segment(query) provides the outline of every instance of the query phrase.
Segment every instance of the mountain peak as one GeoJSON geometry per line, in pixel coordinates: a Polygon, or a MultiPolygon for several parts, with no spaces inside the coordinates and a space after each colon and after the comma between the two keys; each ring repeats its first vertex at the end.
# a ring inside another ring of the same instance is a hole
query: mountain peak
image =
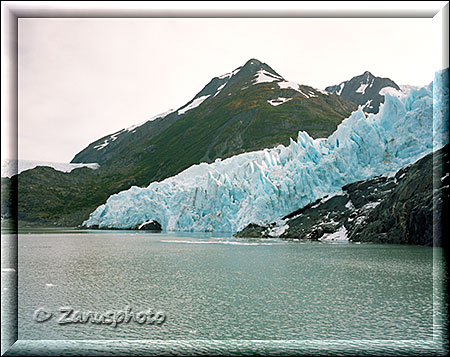
{"type": "Polygon", "coordinates": [[[278,73],[265,63],[255,58],[252,58],[246,62],[244,66],[240,68],[239,74],[240,72],[241,77],[246,76],[252,76],[256,74],[258,72],[262,70],[266,71],[273,75],[281,77],[278,73]]]}
{"type": "Polygon", "coordinates": [[[401,91],[400,87],[395,82],[388,78],[383,78],[375,76],[369,71],[366,71],[362,74],[354,77],[347,81],[342,82],[338,85],[329,86],[324,90],[338,95],[347,100],[351,101],[356,104],[363,106],[363,110],[367,113],[378,113],[379,107],[381,103],[384,103],[384,95],[382,90],[385,88],[393,88],[394,90],[401,91]]]}
{"type": "Polygon", "coordinates": [[[244,65],[237,68],[231,72],[213,78],[192,100],[209,97],[210,96],[216,96],[225,86],[228,88],[234,85],[239,85],[242,87],[248,85],[253,81],[254,81],[258,74],[268,75],[277,79],[278,80],[284,79],[275,71],[271,67],[255,58],[250,58],[244,65]]]}
{"type": "Polygon", "coordinates": [[[248,60],[243,67],[245,68],[246,67],[252,66],[257,67],[261,67],[263,64],[264,63],[260,61],[257,59],[253,58],[249,60],[248,60]]]}

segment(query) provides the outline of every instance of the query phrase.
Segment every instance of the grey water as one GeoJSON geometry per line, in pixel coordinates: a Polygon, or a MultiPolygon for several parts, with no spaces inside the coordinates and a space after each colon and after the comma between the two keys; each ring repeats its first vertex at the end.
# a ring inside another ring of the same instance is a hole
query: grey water
{"type": "MultiPolygon", "coordinates": [[[[432,345],[443,332],[439,323],[445,302],[436,282],[436,264],[442,264],[442,249],[429,247],[299,241],[238,239],[226,234],[174,233],[156,233],[129,231],[37,230],[18,235],[18,339],[29,341],[80,340],[89,344],[89,340],[127,340],[130,345],[134,341],[155,340],[162,344],[177,340],[187,344],[186,348],[200,342],[226,343],[222,348],[244,341],[266,343],[335,341],[349,343],[384,344],[394,352],[399,340],[418,346],[432,345]],[[135,316],[114,326],[109,319],[99,323],[75,317],[90,312],[117,317],[127,310],[130,317],[151,309],[165,317],[164,323],[138,323],[135,316]],[[73,310],[69,317],[63,318],[63,311],[73,310]]],[[[14,271],[2,268],[2,278],[14,271]]]]}

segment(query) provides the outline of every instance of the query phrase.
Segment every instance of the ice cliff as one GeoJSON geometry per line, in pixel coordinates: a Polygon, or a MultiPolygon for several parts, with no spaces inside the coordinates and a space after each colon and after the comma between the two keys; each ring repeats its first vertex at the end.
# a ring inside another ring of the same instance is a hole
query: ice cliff
{"type": "Polygon", "coordinates": [[[412,89],[407,96],[400,98],[387,94],[384,103],[377,114],[364,114],[361,107],[339,125],[336,131],[328,139],[313,139],[305,132],[299,132],[296,142],[292,138],[288,147],[280,145],[276,148],[241,154],[225,160],[217,160],[211,164],[202,163],[191,167],[177,175],[160,182],[153,182],[146,188],[133,187],[110,197],[105,204],[98,207],[83,224],[88,227],[97,226],[101,228],[134,228],[148,221],[157,220],[165,230],[188,231],[220,231],[235,232],[250,223],[265,223],[287,214],[319,198],[339,191],[341,187],[349,183],[383,174],[390,174],[415,161],[448,142],[448,69],[437,73],[433,84],[417,89],[412,89]]]}

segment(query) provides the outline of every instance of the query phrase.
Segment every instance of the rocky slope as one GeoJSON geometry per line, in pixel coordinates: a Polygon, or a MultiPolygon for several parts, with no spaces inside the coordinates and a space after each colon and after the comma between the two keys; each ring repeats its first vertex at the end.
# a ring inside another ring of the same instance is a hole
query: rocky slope
{"type": "Polygon", "coordinates": [[[349,80],[341,83],[337,85],[333,85],[325,88],[325,90],[331,93],[336,94],[347,100],[359,105],[363,106],[363,110],[367,113],[378,113],[381,102],[384,103],[384,94],[387,92],[397,92],[401,94],[402,90],[395,82],[388,78],[377,77],[368,71],[365,71],[362,75],[356,76],[349,80]]]}
{"type": "Polygon", "coordinates": [[[342,187],[342,192],[334,196],[324,198],[299,209],[286,216],[281,220],[264,226],[251,224],[235,235],[239,237],[278,237],[286,239],[335,240],[346,239],[355,242],[387,243],[442,246],[449,231],[447,220],[449,214],[450,176],[449,143],[445,147],[400,170],[392,177],[379,176],[372,179],[353,183],[342,187]]]}

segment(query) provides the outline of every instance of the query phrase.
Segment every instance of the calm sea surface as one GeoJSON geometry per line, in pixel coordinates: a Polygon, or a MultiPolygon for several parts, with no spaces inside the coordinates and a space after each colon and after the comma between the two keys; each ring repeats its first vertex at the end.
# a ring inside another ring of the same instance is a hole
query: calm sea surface
{"type": "MultiPolygon", "coordinates": [[[[297,241],[237,239],[228,235],[188,233],[160,233],[112,231],[55,231],[21,233],[18,238],[18,336],[20,340],[157,340],[164,345],[165,341],[181,340],[199,343],[213,340],[218,343],[229,341],[222,349],[244,340],[280,344],[284,341],[323,342],[328,341],[369,344],[385,344],[395,353],[398,340],[414,346],[432,346],[434,337],[441,332],[441,311],[445,302],[440,293],[441,281],[433,277],[433,266],[441,266],[442,249],[410,246],[340,243],[303,242],[297,241]],[[114,328],[107,318],[102,324],[85,321],[61,324],[62,308],[73,311],[66,322],[89,312],[118,317],[128,309],[129,321],[120,323],[114,328]],[[149,324],[135,321],[140,312],[150,309],[166,318],[163,324],[149,324]]],[[[2,267],[2,280],[15,272],[2,267]]]]}

